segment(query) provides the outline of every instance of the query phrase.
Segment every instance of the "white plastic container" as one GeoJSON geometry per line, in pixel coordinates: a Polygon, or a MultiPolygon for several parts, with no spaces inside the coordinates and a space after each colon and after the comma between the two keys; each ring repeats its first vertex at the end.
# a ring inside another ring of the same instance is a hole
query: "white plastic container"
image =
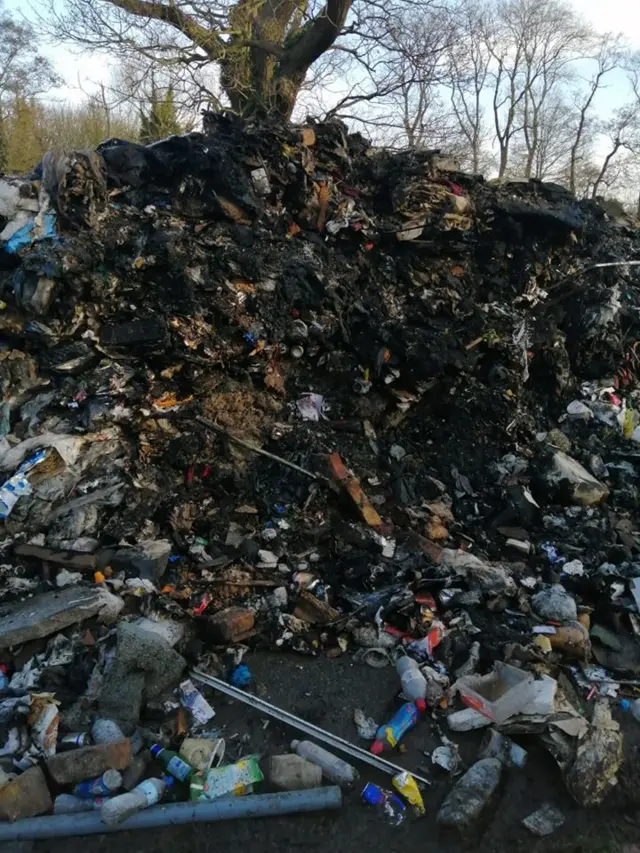
{"type": "Polygon", "coordinates": [[[401,681],[402,692],[405,698],[410,702],[426,698],[427,690],[427,681],[415,660],[407,656],[401,656],[396,663],[396,669],[401,681]]]}
{"type": "Polygon", "coordinates": [[[104,803],[101,809],[101,818],[104,823],[110,826],[121,823],[134,814],[158,803],[161,799],[166,789],[166,784],[164,780],[156,778],[150,778],[140,783],[129,792],[120,795],[109,799],[104,803]]]}
{"type": "Polygon", "coordinates": [[[478,711],[499,725],[515,714],[523,712],[536,695],[535,681],[534,676],[517,668],[501,662],[496,662],[494,671],[483,676],[477,675],[466,676],[457,680],[454,687],[459,693],[465,705],[478,711]]]}
{"type": "Polygon", "coordinates": [[[309,741],[292,740],[291,749],[304,758],[320,767],[325,777],[341,786],[350,786],[357,780],[358,776],[356,769],[341,759],[319,746],[309,741]]]}

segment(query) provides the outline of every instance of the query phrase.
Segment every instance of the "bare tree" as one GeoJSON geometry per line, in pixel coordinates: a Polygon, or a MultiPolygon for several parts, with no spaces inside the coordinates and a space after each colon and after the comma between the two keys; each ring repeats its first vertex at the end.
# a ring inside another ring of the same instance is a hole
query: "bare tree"
{"type": "Polygon", "coordinates": [[[525,133],[518,137],[514,145],[511,171],[540,180],[563,180],[566,170],[567,155],[573,142],[572,127],[567,121],[569,108],[561,89],[545,100],[536,117],[536,144],[533,152],[529,147],[525,133]],[[516,168],[512,168],[515,162],[516,168]]]}
{"type": "Polygon", "coordinates": [[[510,151],[515,137],[521,133],[527,154],[524,166],[524,176],[531,176],[541,133],[540,121],[547,100],[568,77],[570,64],[578,57],[582,56],[590,32],[571,7],[562,0],[499,0],[494,20],[485,24],[485,39],[492,58],[491,70],[493,118],[499,153],[499,177],[503,178],[508,168],[510,151]]]}
{"type": "MultiPolygon", "coordinates": [[[[207,79],[204,73],[200,72],[195,77],[196,69],[191,69],[191,73],[185,75],[183,67],[158,65],[142,56],[136,55],[130,57],[113,70],[109,83],[98,85],[98,92],[107,112],[117,112],[126,106],[133,109],[138,118],[148,109],[149,105],[158,99],[162,100],[170,95],[175,107],[176,121],[185,131],[195,127],[199,118],[199,111],[203,105],[212,106],[220,106],[215,93],[216,81],[207,79]]],[[[99,96],[91,95],[92,100],[99,96]]]]}
{"type": "Polygon", "coordinates": [[[636,154],[640,148],[638,107],[635,103],[616,110],[612,118],[603,123],[602,129],[608,140],[609,146],[592,186],[591,194],[594,198],[616,184],[620,177],[623,164],[619,155],[621,151],[636,154]]]}
{"type": "Polygon", "coordinates": [[[621,37],[608,33],[598,39],[596,52],[594,57],[595,67],[593,74],[587,82],[585,88],[577,91],[574,98],[576,113],[575,127],[570,152],[568,181],[571,192],[576,192],[577,186],[577,167],[584,146],[585,134],[589,128],[590,116],[596,96],[605,84],[609,74],[621,65],[624,55],[621,37]]]}
{"type": "Polygon", "coordinates": [[[457,38],[454,5],[443,5],[437,0],[420,0],[419,4],[404,3],[391,11],[389,6],[376,24],[377,32],[371,31],[355,57],[351,54],[353,83],[326,114],[339,117],[363,128],[380,142],[395,147],[438,147],[450,138],[453,129],[450,114],[442,107],[441,86],[448,76],[448,54],[457,38]]]}
{"type": "Polygon", "coordinates": [[[0,4],[0,104],[10,98],[21,97],[29,99],[49,90],[53,87],[62,83],[60,77],[56,74],[50,61],[42,55],[38,49],[38,42],[34,30],[29,24],[16,21],[0,4]]]}
{"type": "Polygon", "coordinates": [[[468,0],[458,12],[459,32],[459,40],[451,45],[449,52],[449,64],[450,78],[447,85],[449,90],[451,108],[455,121],[457,132],[466,150],[465,163],[476,174],[488,163],[485,153],[488,133],[483,96],[488,83],[491,60],[491,54],[485,37],[488,29],[485,10],[474,0],[468,0]]]}
{"type": "Polygon", "coordinates": [[[566,85],[570,78],[571,67],[575,60],[583,56],[592,31],[576,16],[574,11],[567,3],[550,1],[534,3],[535,14],[526,16],[523,32],[526,65],[523,132],[527,153],[525,176],[530,178],[544,132],[544,116],[554,114],[553,110],[545,110],[550,97],[557,93],[559,84],[566,85]]]}
{"type": "Polygon", "coordinates": [[[353,0],[327,0],[326,5],[316,5],[313,0],[214,0],[210,2],[195,0],[63,0],[45,0],[39,11],[40,26],[52,37],[92,50],[104,50],[121,58],[140,54],[160,65],[179,65],[200,68],[217,64],[221,86],[233,110],[243,114],[273,111],[290,116],[298,92],[310,68],[333,44],[345,25],[353,0]]]}

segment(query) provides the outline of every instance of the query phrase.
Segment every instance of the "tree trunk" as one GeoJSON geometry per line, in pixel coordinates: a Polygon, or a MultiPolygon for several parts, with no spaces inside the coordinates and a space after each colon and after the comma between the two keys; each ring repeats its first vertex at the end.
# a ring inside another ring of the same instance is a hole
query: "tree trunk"
{"type": "Polygon", "coordinates": [[[305,4],[297,0],[237,0],[228,11],[228,26],[233,35],[227,39],[211,23],[205,23],[174,2],[164,3],[153,0],[104,0],[134,16],[151,21],[157,21],[178,31],[220,68],[220,82],[229,99],[232,110],[242,115],[264,115],[275,113],[284,118],[290,118],[298,93],[312,64],[331,47],[343,28],[353,0],[326,0],[326,5],[313,17],[300,26],[305,4]]]}
{"type": "Polygon", "coordinates": [[[4,174],[7,168],[8,154],[8,143],[6,134],[6,130],[3,111],[0,108],[0,174],[4,174]]]}
{"type": "Polygon", "coordinates": [[[231,49],[219,60],[221,68],[221,83],[234,111],[244,116],[276,114],[286,119],[290,118],[298,95],[311,65],[330,48],[344,26],[352,0],[327,0],[327,4],[320,14],[289,35],[288,30],[299,9],[298,4],[292,0],[265,0],[256,15],[256,6],[246,0],[239,0],[232,14],[234,24],[241,23],[240,33],[231,49]]]}
{"type": "Polygon", "coordinates": [[[501,181],[504,177],[507,169],[509,152],[508,146],[508,142],[499,142],[500,152],[498,177],[501,181]]]}
{"type": "Polygon", "coordinates": [[[596,199],[599,188],[605,177],[612,159],[622,145],[620,139],[616,139],[611,151],[607,155],[604,160],[601,170],[594,183],[592,191],[592,198],[596,199]]]}

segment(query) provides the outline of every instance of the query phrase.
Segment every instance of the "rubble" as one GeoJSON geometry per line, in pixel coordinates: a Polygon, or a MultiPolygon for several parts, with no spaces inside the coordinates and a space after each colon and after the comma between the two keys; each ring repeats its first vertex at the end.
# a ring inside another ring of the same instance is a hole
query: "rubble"
{"type": "Polygon", "coordinates": [[[187,663],[162,637],[135,624],[122,622],[118,625],[115,658],[98,697],[98,707],[101,716],[116,721],[126,733],[138,724],[144,695],[147,701],[160,698],[164,692],[177,684],[187,663]]]}
{"type": "Polygon", "coordinates": [[[68,627],[79,623],[92,616],[106,613],[109,621],[114,621],[122,607],[121,600],[102,588],[79,588],[75,587],[43,593],[37,597],[0,605],[0,649],[19,645],[33,639],[47,637],[68,627]]]}
{"type": "Polygon", "coordinates": [[[97,777],[108,770],[124,770],[129,766],[132,756],[130,740],[126,739],[121,742],[91,746],[58,754],[47,760],[47,770],[53,780],[60,785],[74,784],[97,777]]]}
{"type": "MultiPolygon", "coordinates": [[[[537,181],[495,183],[444,168],[435,151],[381,151],[335,122],[297,127],[206,113],[203,131],[145,146],[109,139],[94,152],[50,153],[30,178],[0,179],[0,391],[0,549],[0,723],[2,731],[0,806],[5,819],[28,818],[69,804],[72,790],[57,790],[118,769],[127,797],[104,811],[112,824],[169,796],[183,797],[263,784],[255,750],[224,752],[212,688],[221,681],[256,692],[250,657],[255,650],[290,651],[304,657],[349,657],[355,667],[399,667],[408,703],[387,708],[390,724],[378,727],[366,708],[340,709],[375,752],[431,734],[429,780],[417,770],[396,789],[411,804],[422,800],[416,784],[452,787],[438,812],[438,825],[468,831],[500,796],[500,781],[528,761],[518,736],[534,737],[551,752],[574,800],[589,807],[604,802],[618,776],[624,738],[607,705],[640,670],[640,546],[637,530],[640,389],[636,369],[640,301],[637,222],[612,216],[596,201],[577,201],[565,188],[537,181]],[[493,726],[485,753],[460,779],[456,734],[493,726]],[[145,746],[193,770],[190,793],[162,780],[145,746]]],[[[295,741],[296,755],[271,756],[271,775],[278,787],[316,785],[320,765],[325,776],[351,786],[357,770],[311,742],[295,741]]],[[[391,812],[399,825],[407,816],[398,795],[369,783],[365,800],[391,812]]],[[[533,833],[559,828],[559,811],[549,803],[525,820],[533,833]]],[[[346,755],[396,776],[404,769],[361,750],[346,755]]]]}
{"type": "Polygon", "coordinates": [[[43,771],[38,767],[32,767],[4,785],[0,789],[0,820],[15,821],[43,813],[51,809],[53,805],[51,795],[43,771]]]}

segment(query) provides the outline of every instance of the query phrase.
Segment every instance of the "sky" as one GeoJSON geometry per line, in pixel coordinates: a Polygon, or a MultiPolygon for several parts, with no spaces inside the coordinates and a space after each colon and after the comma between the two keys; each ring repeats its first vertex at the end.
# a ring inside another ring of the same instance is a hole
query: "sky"
{"type": "MultiPolygon", "coordinates": [[[[76,49],[62,45],[43,45],[41,49],[54,63],[57,71],[67,82],[66,86],[54,93],[58,100],[77,102],[82,100],[86,96],[83,92],[91,92],[99,82],[108,82],[111,70],[103,57],[99,58],[78,54],[76,49]]],[[[606,32],[622,33],[630,45],[640,50],[640,4],[633,0],[573,0],[573,5],[578,12],[599,31],[606,32]]],[[[619,81],[612,80],[604,95],[601,109],[613,109],[625,100],[624,79],[621,74],[619,81]]],[[[29,17],[29,9],[23,0],[4,0],[5,7],[17,15],[21,13],[29,17]]]]}

